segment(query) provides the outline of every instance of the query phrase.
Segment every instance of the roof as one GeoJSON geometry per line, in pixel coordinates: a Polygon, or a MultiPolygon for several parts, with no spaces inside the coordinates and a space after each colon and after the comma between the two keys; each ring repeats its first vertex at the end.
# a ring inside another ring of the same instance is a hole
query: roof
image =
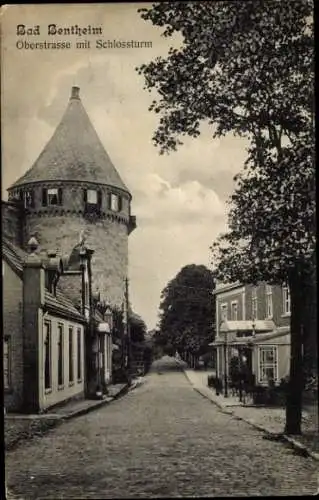
{"type": "Polygon", "coordinates": [[[275,323],[271,320],[255,320],[254,324],[253,321],[249,320],[229,321],[227,320],[222,323],[219,332],[244,331],[254,330],[257,332],[265,331],[265,332],[269,331],[273,331],[275,328],[275,323]]]}
{"type": "Polygon", "coordinates": [[[50,309],[69,318],[71,317],[80,321],[85,322],[87,321],[82,314],[77,310],[71,300],[66,297],[61,290],[57,286],[56,292],[56,296],[55,296],[46,290],[45,293],[45,305],[50,309]]]}
{"type": "Polygon", "coordinates": [[[24,251],[15,245],[3,236],[2,239],[2,256],[8,264],[18,275],[22,277],[23,269],[23,262],[27,255],[24,251]]]}
{"type": "Polygon", "coordinates": [[[31,168],[8,189],[30,183],[46,181],[83,181],[112,186],[130,193],[123,182],[104,148],[80,100],[78,87],[73,87],[69,103],[63,116],[53,135],[31,168]]]}
{"type": "MultiPolygon", "coordinates": [[[[62,291],[57,287],[55,296],[46,290],[45,293],[45,305],[50,309],[58,313],[68,317],[72,317],[79,320],[85,321],[84,317],[75,307],[72,301],[64,295],[62,291]]],[[[4,259],[17,275],[19,275],[22,280],[23,274],[23,263],[28,255],[24,250],[15,245],[6,238],[2,236],[2,256],[4,259]]]]}
{"type": "Polygon", "coordinates": [[[213,292],[213,295],[217,295],[220,293],[221,293],[234,289],[241,288],[243,285],[244,284],[238,281],[237,282],[231,283],[217,283],[213,292]]]}

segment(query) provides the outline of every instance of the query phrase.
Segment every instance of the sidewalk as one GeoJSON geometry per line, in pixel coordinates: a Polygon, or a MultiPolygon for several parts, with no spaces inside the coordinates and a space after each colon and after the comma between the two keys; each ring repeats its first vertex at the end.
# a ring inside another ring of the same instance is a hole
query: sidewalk
{"type": "Polygon", "coordinates": [[[50,412],[42,414],[23,415],[19,414],[6,414],[4,419],[5,449],[8,451],[23,440],[42,435],[51,428],[55,427],[64,421],[86,414],[107,404],[124,394],[135,387],[130,387],[126,384],[116,384],[110,386],[108,394],[103,400],[94,400],[84,399],[71,401],[59,407],[53,408],[50,412]]]}
{"type": "Polygon", "coordinates": [[[238,398],[230,396],[226,398],[221,395],[217,396],[214,390],[210,389],[207,385],[207,377],[215,372],[210,370],[204,371],[196,371],[186,368],[184,371],[185,376],[193,386],[193,388],[203,396],[218,406],[223,412],[233,416],[237,419],[244,421],[256,428],[264,432],[275,439],[279,435],[284,441],[288,442],[295,448],[306,455],[311,456],[314,460],[319,460],[318,410],[312,413],[303,411],[303,420],[302,424],[303,430],[303,435],[294,437],[288,436],[283,434],[285,423],[285,408],[258,407],[241,403],[238,398]]]}

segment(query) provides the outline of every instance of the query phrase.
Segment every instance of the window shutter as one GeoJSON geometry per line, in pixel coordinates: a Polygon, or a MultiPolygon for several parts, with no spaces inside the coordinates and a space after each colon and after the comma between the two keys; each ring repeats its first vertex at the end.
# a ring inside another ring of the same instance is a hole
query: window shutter
{"type": "Polygon", "coordinates": [[[47,206],[47,190],[48,189],[44,188],[42,190],[42,204],[43,206],[47,206]]]}
{"type": "Polygon", "coordinates": [[[34,192],[33,189],[30,193],[31,199],[30,204],[31,208],[34,208],[35,204],[34,196],[34,192]]]}
{"type": "Polygon", "coordinates": [[[84,203],[87,203],[87,191],[85,188],[83,191],[83,197],[84,203]]]}
{"type": "Polygon", "coordinates": [[[62,205],[63,204],[62,201],[63,192],[62,194],[62,188],[58,188],[58,205],[62,205]]]}
{"type": "Polygon", "coordinates": [[[122,196],[119,196],[118,199],[118,211],[121,212],[122,210],[122,196]]]}
{"type": "Polygon", "coordinates": [[[102,191],[100,190],[98,190],[97,195],[97,204],[100,209],[102,205],[102,191]]]}

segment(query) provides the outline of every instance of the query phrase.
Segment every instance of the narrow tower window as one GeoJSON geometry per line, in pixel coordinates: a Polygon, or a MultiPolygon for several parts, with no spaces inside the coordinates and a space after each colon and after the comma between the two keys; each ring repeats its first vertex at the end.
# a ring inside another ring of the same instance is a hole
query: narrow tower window
{"type": "Polygon", "coordinates": [[[43,188],[42,193],[42,205],[45,206],[51,206],[62,205],[62,188],[48,188],[50,189],[43,188]]]}
{"type": "Polygon", "coordinates": [[[109,206],[112,211],[117,212],[118,212],[122,210],[122,199],[119,195],[112,193],[111,192],[110,197],[109,206]]]}
{"type": "Polygon", "coordinates": [[[102,203],[102,194],[101,190],[89,189],[84,189],[84,195],[85,211],[88,213],[99,213],[101,209],[102,203]]]}
{"type": "Polygon", "coordinates": [[[27,191],[25,192],[24,193],[24,206],[25,208],[32,207],[30,208],[34,207],[34,196],[33,191],[27,191]]]}
{"type": "Polygon", "coordinates": [[[88,189],[87,192],[87,202],[90,204],[97,204],[98,199],[97,198],[97,192],[96,190],[88,189]]]}

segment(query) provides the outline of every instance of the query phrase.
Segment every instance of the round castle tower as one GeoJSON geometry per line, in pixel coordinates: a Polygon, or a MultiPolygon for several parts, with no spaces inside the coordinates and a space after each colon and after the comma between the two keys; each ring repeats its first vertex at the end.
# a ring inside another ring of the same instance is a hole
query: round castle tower
{"type": "Polygon", "coordinates": [[[132,197],[112,163],[92,125],[80,99],[78,87],[72,87],[70,101],[61,121],[50,140],[32,167],[8,189],[10,200],[20,199],[23,204],[23,246],[25,247],[31,236],[36,236],[42,248],[57,251],[60,255],[69,254],[78,242],[80,234],[84,232],[87,245],[94,250],[92,261],[93,291],[98,289],[102,298],[113,305],[122,306],[128,265],[128,236],[136,225],[135,217],[131,215],[130,205],[132,197]]]}

